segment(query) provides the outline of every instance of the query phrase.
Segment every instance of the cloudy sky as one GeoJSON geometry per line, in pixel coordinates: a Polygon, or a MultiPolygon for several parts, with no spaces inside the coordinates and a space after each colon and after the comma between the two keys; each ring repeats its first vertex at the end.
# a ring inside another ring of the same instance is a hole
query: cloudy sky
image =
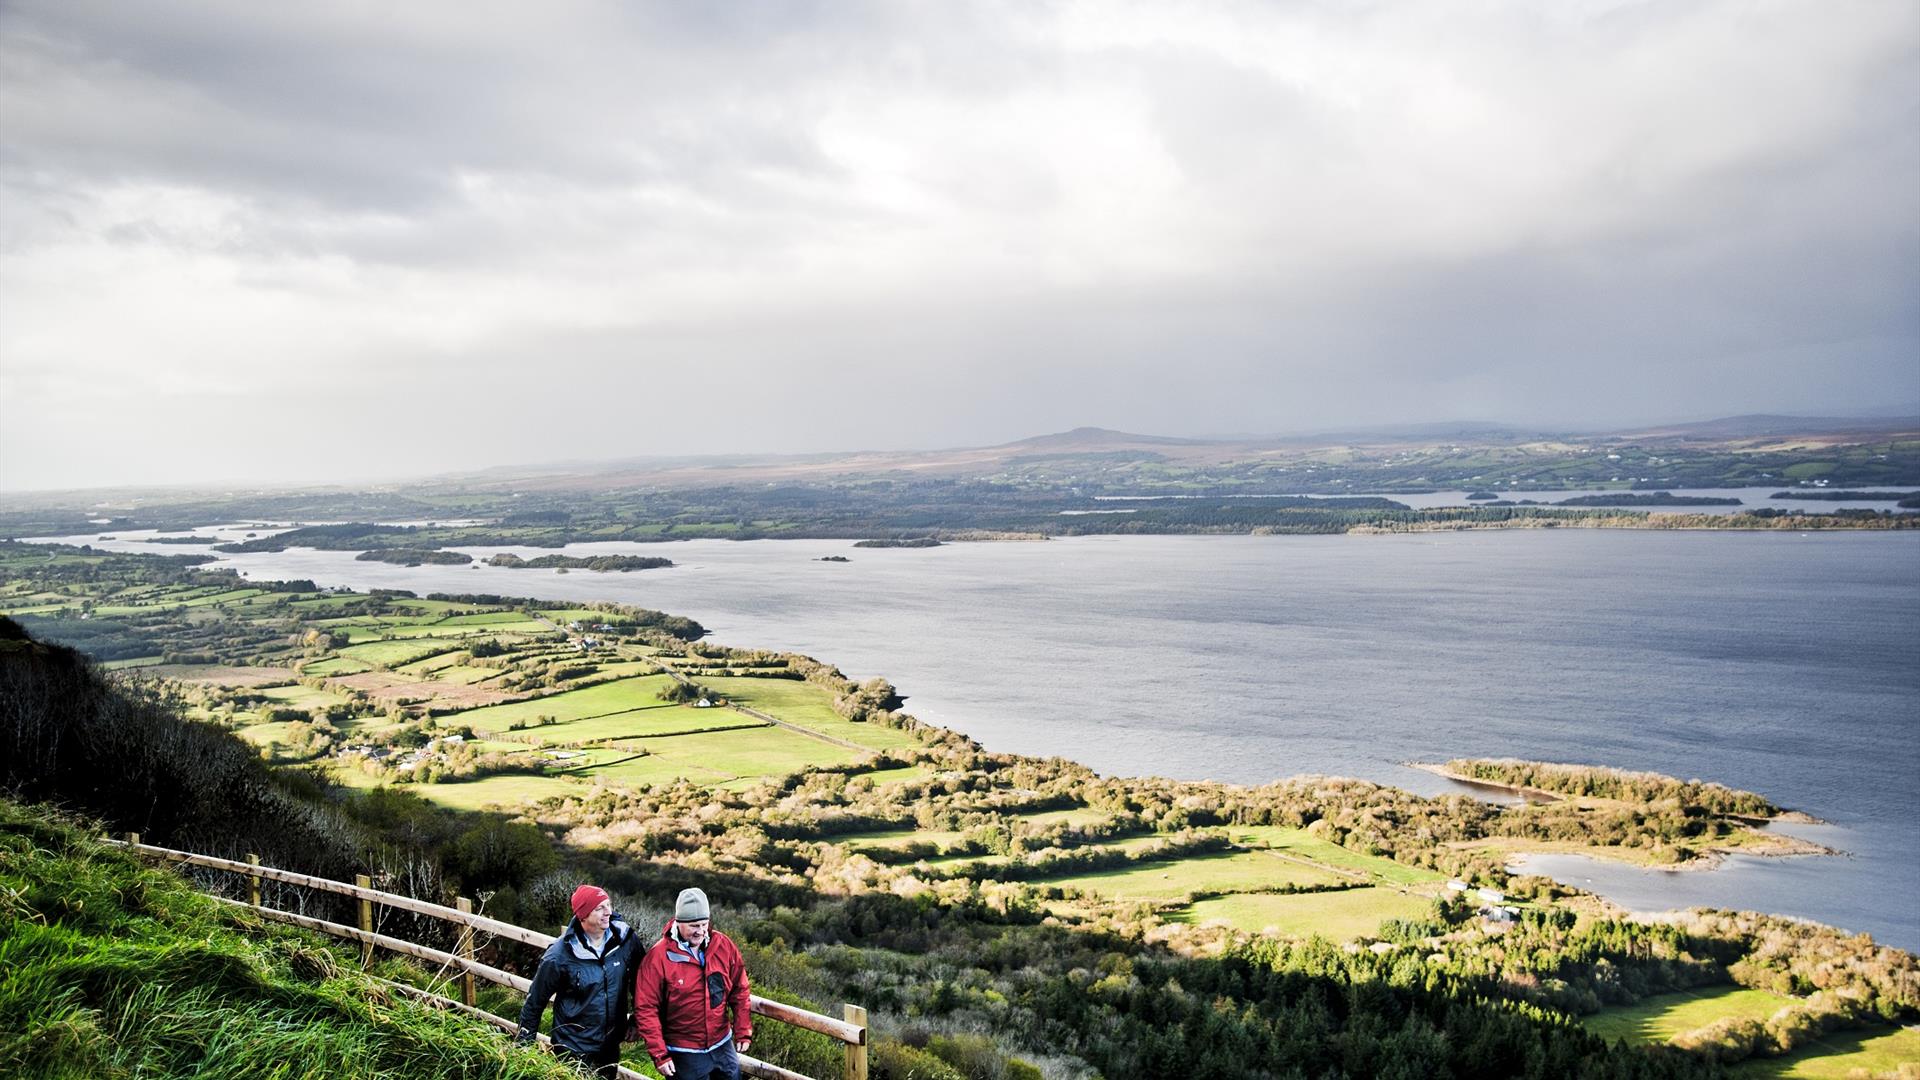
{"type": "Polygon", "coordinates": [[[1271,433],[1370,423],[1465,419],[1590,426],[1768,411],[1828,414],[1920,404],[1920,7],[1910,0],[1201,3],[385,3],[261,4],[9,0],[0,6],[0,489],[240,480],[345,481],[502,463],[686,453],[929,447],[996,442],[1087,424],[1162,434],[1271,433]]]}

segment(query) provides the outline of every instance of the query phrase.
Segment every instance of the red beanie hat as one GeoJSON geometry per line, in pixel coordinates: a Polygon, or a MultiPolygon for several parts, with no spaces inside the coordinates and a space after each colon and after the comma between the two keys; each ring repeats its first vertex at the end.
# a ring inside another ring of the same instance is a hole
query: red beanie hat
{"type": "Polygon", "coordinates": [[[570,903],[576,917],[583,919],[601,903],[609,899],[609,894],[602,888],[589,884],[582,884],[573,892],[570,903]]]}

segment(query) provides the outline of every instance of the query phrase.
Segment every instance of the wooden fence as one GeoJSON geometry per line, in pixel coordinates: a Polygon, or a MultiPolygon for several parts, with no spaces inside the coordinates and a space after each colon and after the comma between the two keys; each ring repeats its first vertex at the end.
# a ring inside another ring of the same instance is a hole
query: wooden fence
{"type": "MultiPolygon", "coordinates": [[[[360,943],[363,966],[370,961],[376,946],[462,972],[459,1002],[419,988],[382,980],[387,986],[407,996],[487,1022],[507,1032],[517,1032],[518,1022],[476,1008],[476,978],[526,993],[531,980],[476,961],[475,935],[486,934],[545,950],[555,937],[475,914],[470,899],[461,896],[453,908],[374,889],[367,875],[358,875],[354,884],[263,866],[254,854],[244,862],[142,844],[138,833],[129,833],[125,841],[104,838],[108,843],[122,844],[140,855],[167,862],[231,872],[248,878],[249,898],[246,902],[215,896],[216,900],[255,911],[270,918],[360,943]],[[270,880],[358,899],[358,927],[352,927],[266,906],[261,902],[261,881],[270,880]],[[383,905],[459,926],[455,951],[451,953],[374,932],[374,905],[383,905]]],[[[792,1025],[839,1040],[845,1047],[844,1080],[868,1080],[866,1009],[852,1004],[844,1006],[844,1019],[837,1019],[753,995],[750,1010],[756,1016],[792,1025]]],[[[741,1073],[767,1080],[814,1080],[773,1064],[740,1053],[741,1073]]],[[[618,1071],[623,1080],[646,1080],[642,1075],[623,1066],[618,1071]]],[[[539,1042],[546,1046],[550,1040],[541,1034],[539,1042]]]]}

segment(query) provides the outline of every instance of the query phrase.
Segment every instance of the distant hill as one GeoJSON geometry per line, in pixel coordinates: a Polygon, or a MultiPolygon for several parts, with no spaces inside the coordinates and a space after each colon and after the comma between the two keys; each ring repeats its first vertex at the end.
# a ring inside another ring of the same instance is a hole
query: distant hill
{"type": "Polygon", "coordinates": [[[1808,417],[1767,414],[1752,414],[1621,432],[1614,438],[1648,440],[1683,439],[1696,442],[1719,443],[1761,439],[1795,439],[1828,444],[1874,438],[1911,437],[1920,434],[1920,416],[1878,418],[1808,417]]]}
{"type": "Polygon", "coordinates": [[[1070,452],[1104,452],[1141,447],[1180,447],[1217,445],[1218,441],[1136,434],[1096,427],[1084,426],[1064,432],[1032,437],[991,448],[1022,453],[1040,451],[1055,453],[1070,452]]]}

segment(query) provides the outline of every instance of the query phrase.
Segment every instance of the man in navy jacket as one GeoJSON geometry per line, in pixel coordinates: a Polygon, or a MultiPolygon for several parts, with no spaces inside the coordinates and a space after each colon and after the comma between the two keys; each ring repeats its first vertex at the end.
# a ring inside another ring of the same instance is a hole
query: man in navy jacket
{"type": "Polygon", "coordinates": [[[630,1021],[631,968],[637,938],[630,926],[615,913],[608,893],[595,885],[582,885],[572,894],[571,905],[575,918],[543,955],[519,1018],[518,1040],[533,1042],[549,1000],[553,1003],[554,1020],[551,1036],[557,1054],[583,1062],[596,1076],[614,1077],[630,1021]]]}

